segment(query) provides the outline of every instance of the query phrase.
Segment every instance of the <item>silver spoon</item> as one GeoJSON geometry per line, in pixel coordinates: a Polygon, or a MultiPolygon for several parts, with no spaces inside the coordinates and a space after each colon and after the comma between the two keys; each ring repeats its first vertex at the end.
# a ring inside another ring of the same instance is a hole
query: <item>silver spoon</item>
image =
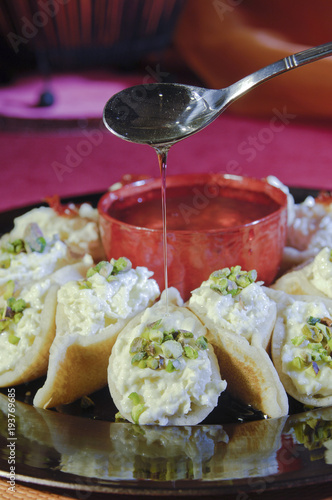
{"type": "Polygon", "coordinates": [[[213,121],[234,101],[262,83],[278,75],[298,67],[326,57],[332,54],[332,42],[330,42],[289,56],[259,70],[224,89],[216,90],[174,83],[166,83],[144,84],[125,89],[109,99],[104,108],[104,123],[109,130],[119,137],[128,141],[157,147],[169,146],[201,130],[213,121]]]}

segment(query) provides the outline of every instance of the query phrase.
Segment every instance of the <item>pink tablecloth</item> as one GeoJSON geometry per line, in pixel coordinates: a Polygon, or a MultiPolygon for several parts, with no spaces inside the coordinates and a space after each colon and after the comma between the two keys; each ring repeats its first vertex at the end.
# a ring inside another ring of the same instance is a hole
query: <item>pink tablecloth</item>
{"type": "MultiPolygon", "coordinates": [[[[1,172],[0,195],[0,211],[41,201],[45,196],[56,194],[64,196],[104,191],[126,173],[151,175],[157,177],[159,173],[155,152],[150,147],[137,145],[122,141],[105,130],[101,118],[103,105],[113,90],[133,84],[132,77],[116,81],[115,86],[108,87],[104,80],[89,81],[92,88],[89,94],[88,116],[94,119],[88,127],[83,115],[73,113],[73,118],[78,117],[77,126],[68,128],[60,126],[53,130],[43,127],[11,127],[9,131],[4,125],[0,131],[0,158],[1,172]],[[95,106],[90,102],[95,98],[95,106]]],[[[175,145],[169,153],[168,175],[189,172],[217,172],[259,177],[272,174],[288,185],[302,187],[332,189],[332,146],[331,139],[332,127],[330,123],[316,123],[303,122],[297,116],[289,114],[286,108],[272,109],[270,117],[263,119],[248,118],[232,115],[230,109],[212,124],[200,133],[175,145]]],[[[77,96],[77,106],[84,103],[82,90],[77,96]]],[[[0,103],[4,103],[4,94],[0,93],[0,103]]],[[[75,100],[75,92],[70,99],[75,100]]],[[[41,112],[47,115],[46,109],[41,112]]]]}

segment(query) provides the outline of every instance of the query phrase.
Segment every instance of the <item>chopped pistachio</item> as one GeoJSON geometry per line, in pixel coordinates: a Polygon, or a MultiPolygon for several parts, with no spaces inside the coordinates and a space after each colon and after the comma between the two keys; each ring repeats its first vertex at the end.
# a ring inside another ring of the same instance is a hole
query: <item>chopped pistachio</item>
{"type": "Polygon", "coordinates": [[[16,325],[19,322],[23,315],[23,312],[18,312],[14,314],[13,320],[16,325]]]}
{"type": "Polygon", "coordinates": [[[194,348],[189,345],[185,345],[187,346],[184,346],[184,352],[186,357],[190,359],[196,359],[198,356],[198,352],[194,348]]]}
{"type": "Polygon", "coordinates": [[[161,344],[163,340],[163,332],[160,330],[151,329],[153,330],[149,331],[149,340],[156,343],[161,344]]]}
{"type": "Polygon", "coordinates": [[[148,327],[151,329],[159,329],[160,325],[161,327],[162,319],[159,319],[155,321],[154,322],[149,324],[148,327]]]}
{"type": "Polygon", "coordinates": [[[145,353],[146,351],[148,355],[153,357],[154,356],[157,354],[156,345],[152,342],[148,344],[145,349],[145,353]]]}
{"type": "Polygon", "coordinates": [[[109,262],[105,261],[100,261],[97,265],[88,269],[86,276],[87,278],[91,277],[95,274],[98,273],[105,277],[107,277],[112,273],[113,267],[109,262]]]}
{"type": "Polygon", "coordinates": [[[6,307],[4,310],[3,314],[3,318],[13,319],[15,315],[15,314],[19,314],[17,313],[15,313],[10,307],[6,307]]]}
{"type": "Polygon", "coordinates": [[[311,337],[311,330],[308,324],[306,324],[308,323],[304,324],[302,328],[302,332],[307,339],[310,339],[311,337]]]}
{"type": "Polygon", "coordinates": [[[141,337],[135,337],[131,343],[129,352],[131,353],[135,353],[140,352],[144,350],[147,344],[147,340],[141,337]]]}
{"type": "Polygon", "coordinates": [[[20,338],[14,334],[12,333],[10,333],[8,337],[8,340],[11,344],[16,345],[17,345],[20,340],[20,338]]]}
{"type": "Polygon", "coordinates": [[[44,237],[40,237],[36,239],[37,246],[36,251],[40,253],[41,253],[45,250],[46,246],[46,241],[44,237]]]}
{"type": "Polygon", "coordinates": [[[291,341],[294,346],[298,346],[302,344],[307,338],[307,336],[305,335],[301,335],[303,336],[298,336],[293,338],[291,341]]]}
{"type": "Polygon", "coordinates": [[[301,357],[297,356],[296,356],[290,363],[291,366],[296,369],[300,370],[305,367],[305,363],[303,359],[301,357]]]}
{"type": "Polygon", "coordinates": [[[310,316],[307,320],[307,323],[310,325],[314,325],[321,320],[317,317],[310,316]]]}
{"type": "Polygon", "coordinates": [[[129,394],[128,398],[132,401],[134,405],[136,405],[140,403],[140,399],[141,399],[139,395],[137,394],[139,393],[133,392],[129,394]]]}
{"type": "Polygon", "coordinates": [[[26,252],[25,244],[23,240],[21,239],[16,239],[15,241],[9,242],[5,245],[2,247],[2,251],[9,253],[16,254],[23,252],[26,252]]]}
{"type": "Polygon", "coordinates": [[[138,424],[140,415],[146,410],[146,408],[143,403],[136,405],[135,405],[132,410],[131,415],[133,420],[135,424],[138,424]]]}
{"type": "Polygon", "coordinates": [[[217,286],[220,290],[227,290],[228,283],[228,279],[225,277],[221,277],[219,280],[215,279],[213,279],[217,286]]]}
{"type": "Polygon", "coordinates": [[[175,340],[174,339],[174,338],[172,334],[172,333],[167,332],[163,332],[163,343],[167,341],[175,340]]]}
{"type": "Polygon", "coordinates": [[[179,330],[179,331],[174,333],[174,338],[177,342],[181,343],[182,346],[184,346],[187,340],[193,337],[193,334],[190,332],[183,331],[179,330]]]}
{"type": "Polygon", "coordinates": [[[117,412],[115,415],[115,422],[118,423],[126,422],[126,419],[122,416],[120,412],[117,412]]]}
{"type": "Polygon", "coordinates": [[[7,302],[9,307],[15,312],[21,312],[27,307],[27,303],[22,298],[18,299],[17,299],[14,297],[10,297],[7,302]]]}
{"type": "Polygon", "coordinates": [[[215,271],[210,275],[210,279],[219,283],[220,280],[223,279],[231,273],[231,270],[228,268],[223,268],[223,269],[215,271]]]}
{"type": "Polygon", "coordinates": [[[244,288],[248,286],[251,282],[249,276],[241,275],[236,279],[237,284],[241,287],[244,288]]]}
{"type": "Polygon", "coordinates": [[[111,262],[113,266],[113,269],[112,274],[116,275],[117,274],[121,272],[125,272],[130,270],[132,266],[131,261],[125,257],[120,257],[120,258],[116,260],[112,259],[111,262]]]}
{"type": "Polygon", "coordinates": [[[167,367],[166,365],[166,370],[169,374],[170,373],[179,369],[180,368],[180,364],[179,360],[175,359],[173,360],[168,360],[167,367]]]}
{"type": "Polygon", "coordinates": [[[175,338],[177,341],[179,336],[183,336],[185,339],[192,338],[194,337],[193,333],[187,330],[181,329],[176,332],[175,333],[175,338]]]}
{"type": "Polygon", "coordinates": [[[131,269],[131,263],[128,259],[124,257],[120,257],[120,258],[116,260],[112,258],[110,262],[106,261],[101,261],[95,266],[90,268],[87,272],[86,278],[91,278],[94,274],[98,273],[102,276],[106,278],[106,280],[110,282],[116,279],[116,275],[121,272],[125,272],[131,269]]]}
{"type": "Polygon", "coordinates": [[[234,296],[238,295],[242,289],[246,287],[252,283],[257,280],[257,272],[254,270],[248,271],[248,272],[241,270],[241,266],[237,265],[237,266],[216,271],[211,274],[209,279],[213,282],[210,286],[211,289],[217,292],[222,295],[230,294],[234,296]]]}
{"type": "Polygon", "coordinates": [[[92,283],[87,280],[80,280],[82,281],[78,281],[78,285],[80,290],[89,289],[93,288],[92,287],[92,283]]]}
{"type": "Polygon", "coordinates": [[[25,228],[24,237],[24,242],[26,251],[33,252],[43,253],[46,247],[46,241],[40,228],[37,223],[31,223],[25,228]]]}
{"type": "Polygon", "coordinates": [[[132,355],[131,363],[141,368],[150,368],[155,370],[160,369],[167,369],[167,371],[172,371],[181,367],[181,363],[177,360],[182,356],[193,359],[197,358],[198,354],[195,348],[188,343],[194,336],[192,332],[182,329],[172,329],[168,331],[163,331],[159,329],[163,320],[158,320],[147,325],[139,337],[134,338],[130,344],[129,351],[132,355]],[[167,363],[171,358],[172,364],[167,363]],[[186,346],[187,356],[184,350],[186,346]]]}
{"type": "Polygon", "coordinates": [[[159,368],[159,362],[156,358],[150,357],[147,360],[146,364],[148,368],[155,370],[159,368]]]}
{"type": "Polygon", "coordinates": [[[199,336],[196,341],[196,345],[200,348],[205,350],[206,349],[208,348],[208,342],[205,336],[199,336]]]}
{"type": "Polygon", "coordinates": [[[178,342],[174,340],[166,340],[161,346],[165,357],[170,358],[176,359],[180,357],[183,353],[183,349],[182,345],[178,342]]]}
{"type": "Polygon", "coordinates": [[[139,363],[142,360],[146,358],[147,358],[147,353],[143,351],[135,354],[134,355],[131,360],[131,364],[139,363]]]}
{"type": "Polygon", "coordinates": [[[13,296],[15,288],[15,284],[14,280],[10,280],[6,283],[6,287],[5,292],[3,296],[4,299],[7,300],[11,297],[13,296]]]}
{"type": "Polygon", "coordinates": [[[10,320],[8,319],[0,319],[0,332],[1,332],[5,331],[8,327],[10,323],[10,320]]]}
{"type": "Polygon", "coordinates": [[[11,263],[11,259],[9,258],[5,259],[4,259],[0,261],[0,268],[3,269],[8,269],[10,267],[11,263]]]}

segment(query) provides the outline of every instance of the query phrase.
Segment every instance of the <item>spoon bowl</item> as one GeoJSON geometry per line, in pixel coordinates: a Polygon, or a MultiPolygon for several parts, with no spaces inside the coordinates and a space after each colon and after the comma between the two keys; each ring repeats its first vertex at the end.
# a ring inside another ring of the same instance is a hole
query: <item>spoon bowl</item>
{"type": "Polygon", "coordinates": [[[308,49],[280,60],[266,67],[261,69],[224,89],[209,89],[177,83],[160,83],[139,85],[125,89],[111,97],[105,105],[103,118],[106,126],[110,131],[119,137],[130,142],[150,145],[154,147],[163,146],[169,146],[188,137],[204,128],[213,121],[234,101],[262,83],[282,73],[323,58],[332,54],[332,42],[308,49]]]}

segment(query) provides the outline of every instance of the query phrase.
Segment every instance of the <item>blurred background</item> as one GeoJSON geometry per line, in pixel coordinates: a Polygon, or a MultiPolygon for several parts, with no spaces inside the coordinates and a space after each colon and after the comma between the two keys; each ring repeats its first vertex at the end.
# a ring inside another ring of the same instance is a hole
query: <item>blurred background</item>
{"type": "MultiPolygon", "coordinates": [[[[112,94],[130,85],[160,81],[177,81],[215,88],[224,87],[260,68],[300,50],[332,40],[331,16],[332,4],[323,0],[317,0],[314,5],[309,1],[260,0],[2,0],[0,4],[0,140],[2,181],[0,191],[0,210],[36,202],[54,194],[64,196],[105,191],[125,173],[158,176],[154,151],[147,147],[126,143],[106,132],[101,121],[103,107],[112,94]]],[[[278,77],[264,84],[236,102],[214,123],[195,136],[173,147],[169,156],[169,174],[198,171],[227,173],[259,177],[274,174],[287,184],[313,188],[332,188],[331,162],[332,156],[330,123],[332,114],[332,59],[328,58],[278,77]]]]}

